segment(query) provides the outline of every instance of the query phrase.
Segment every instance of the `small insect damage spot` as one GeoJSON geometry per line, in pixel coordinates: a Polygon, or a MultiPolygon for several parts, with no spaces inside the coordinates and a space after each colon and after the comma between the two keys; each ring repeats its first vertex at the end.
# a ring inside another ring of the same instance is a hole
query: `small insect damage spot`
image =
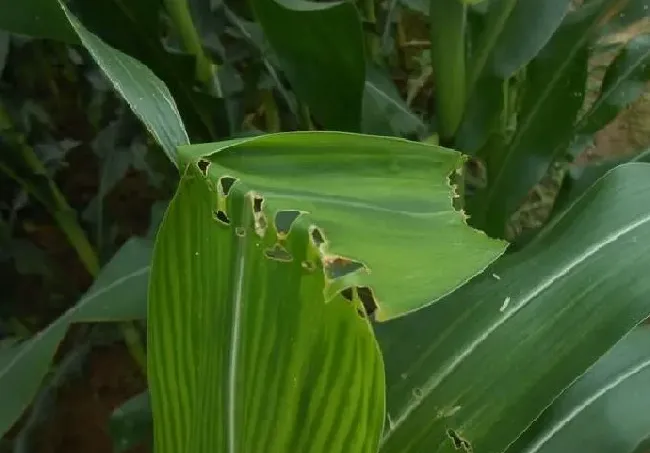
{"type": "Polygon", "coordinates": [[[372,318],[377,310],[378,306],[371,289],[367,287],[352,287],[342,290],[341,295],[347,300],[351,302],[357,300],[361,303],[361,307],[357,311],[359,315],[364,318],[372,318]]]}
{"type": "Polygon", "coordinates": [[[220,178],[219,177],[218,183],[220,194],[226,197],[229,195],[230,191],[234,184],[237,180],[236,178],[228,176],[224,176],[220,178]]]}
{"type": "Polygon", "coordinates": [[[452,429],[447,429],[447,435],[451,440],[455,450],[463,450],[468,453],[471,453],[473,450],[470,442],[460,436],[457,432],[452,429]]]}
{"type": "Polygon", "coordinates": [[[293,260],[293,256],[282,246],[279,244],[275,244],[274,246],[266,249],[264,251],[265,256],[270,259],[277,261],[284,262],[290,262],[293,260]]]}
{"type": "Polygon", "coordinates": [[[279,239],[285,239],[287,236],[293,224],[303,212],[296,210],[284,210],[282,211],[278,211],[275,216],[275,224],[277,233],[279,239]]]}
{"type": "Polygon", "coordinates": [[[325,244],[325,238],[323,233],[318,227],[312,226],[310,230],[310,238],[313,244],[318,248],[319,248],[325,244]]]}
{"type": "Polygon", "coordinates": [[[313,261],[307,260],[306,260],[301,263],[302,268],[311,273],[311,272],[315,271],[317,266],[316,265],[313,261]]]}
{"type": "Polygon", "coordinates": [[[245,237],[246,229],[243,227],[240,226],[235,228],[235,234],[239,237],[245,237]]]}
{"type": "Polygon", "coordinates": [[[211,163],[209,160],[203,159],[199,159],[196,164],[199,170],[205,178],[206,177],[207,177],[211,163]]]}
{"type": "Polygon", "coordinates": [[[265,215],[263,211],[264,203],[264,199],[261,195],[257,194],[253,194],[252,199],[252,205],[254,221],[254,227],[256,234],[260,237],[264,237],[268,226],[268,222],[265,215]]]}
{"type": "Polygon", "coordinates": [[[230,225],[230,220],[225,211],[224,211],[220,209],[214,211],[213,215],[215,219],[216,220],[225,225],[230,225]]]}

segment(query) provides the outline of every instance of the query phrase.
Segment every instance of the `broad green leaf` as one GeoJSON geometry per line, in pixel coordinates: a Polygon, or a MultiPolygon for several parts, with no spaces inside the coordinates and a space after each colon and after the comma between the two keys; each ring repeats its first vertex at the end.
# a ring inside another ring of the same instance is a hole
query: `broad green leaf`
{"type": "Polygon", "coordinates": [[[367,78],[364,91],[363,102],[362,131],[367,134],[384,135],[392,135],[402,137],[410,137],[420,138],[425,135],[426,127],[419,117],[411,110],[401,96],[390,77],[379,69],[371,67],[367,69],[367,78]]]}
{"type": "Polygon", "coordinates": [[[9,32],[39,38],[48,38],[62,41],[73,44],[78,42],[77,35],[69,24],[64,14],[61,10],[56,0],[0,0],[0,28],[9,32]]]}
{"type": "Polygon", "coordinates": [[[77,253],[78,257],[90,274],[95,274],[99,268],[99,263],[96,255],[83,229],[78,221],[76,212],[70,207],[54,181],[48,174],[43,163],[38,157],[32,147],[25,143],[25,138],[16,133],[11,120],[0,106],[0,135],[4,137],[4,141],[0,141],[0,171],[6,174],[19,184],[27,193],[42,204],[52,216],[57,224],[77,253]]]}
{"type": "Polygon", "coordinates": [[[264,196],[266,205],[278,210],[298,210],[308,212],[327,240],[323,253],[329,262],[354,271],[343,278],[333,280],[331,290],[338,291],[343,286],[353,285],[372,288],[374,302],[378,305],[376,317],[381,320],[393,318],[427,305],[456,288],[483,269],[503,252],[505,244],[467,226],[464,215],[452,207],[453,190],[447,178],[463,163],[460,153],[441,147],[394,138],[331,132],[303,132],[274,134],[237,141],[198,145],[180,148],[195,158],[205,157],[210,163],[210,170],[244,180],[252,188],[264,196]]]}
{"type": "Polygon", "coordinates": [[[549,405],[556,396],[650,313],[650,281],[645,276],[650,263],[650,164],[633,163],[618,167],[601,179],[563,215],[558,217],[525,248],[499,260],[483,274],[438,303],[412,316],[378,325],[376,330],[386,365],[388,419],[380,453],[455,452],[459,448],[487,453],[501,453],[549,405]]]}
{"type": "Polygon", "coordinates": [[[54,354],[71,323],[119,321],[145,318],[146,311],[146,297],[149,262],[151,256],[149,243],[138,239],[132,239],[125,244],[102,270],[91,287],[78,303],[45,329],[30,339],[20,344],[19,350],[8,360],[0,360],[0,438],[4,435],[31,402],[50,366],[54,354]]]}
{"type": "MultiPolygon", "coordinates": [[[[375,453],[383,425],[385,387],[382,360],[369,323],[358,311],[362,306],[357,299],[353,304],[339,295],[327,298],[325,275],[308,217],[293,211],[272,210],[245,182],[219,179],[233,173],[213,162],[204,174],[194,162],[187,166],[178,190],[167,211],[157,236],[150,282],[148,322],[148,370],[154,422],[154,446],[157,453],[197,452],[269,453],[346,451],[352,453],[375,453]]],[[[240,153],[244,162],[257,157],[240,153]]],[[[284,159],[288,170],[292,163],[284,159]]]]}
{"type": "Polygon", "coordinates": [[[635,329],[609,351],[591,368],[564,392],[534,423],[515,444],[508,449],[507,453],[573,453],[579,451],[594,453],[633,453],[639,445],[650,436],[650,393],[647,386],[650,381],[650,328],[646,324],[635,329]]]}
{"type": "Polygon", "coordinates": [[[439,134],[443,142],[449,142],[454,136],[461,121],[466,101],[466,10],[467,6],[458,0],[430,0],[430,21],[431,61],[434,75],[436,110],[436,116],[439,134]]]}
{"type": "Polygon", "coordinates": [[[152,439],[153,427],[149,391],[144,391],[128,400],[112,412],[109,422],[109,427],[112,439],[115,453],[121,453],[129,450],[139,445],[151,444],[152,439]]]}
{"type": "Polygon", "coordinates": [[[629,41],[607,69],[601,87],[599,96],[593,105],[580,120],[577,126],[578,134],[591,136],[603,128],[618,115],[621,111],[639,98],[647,88],[647,83],[650,78],[650,35],[641,35],[629,41]]]}
{"type": "Polygon", "coordinates": [[[365,64],[361,23],[359,15],[353,3],[348,1],[319,3],[302,0],[252,0],[251,4],[267,38],[278,57],[282,67],[294,91],[309,107],[316,120],[326,129],[358,132],[361,126],[361,114],[365,75],[365,64]]]}
{"type": "Polygon", "coordinates": [[[64,3],[59,0],[61,7],[81,41],[118,92],[125,100],[154,137],[172,162],[177,165],[177,147],[189,143],[189,139],[175,102],[165,84],[145,66],[133,58],[109,46],[85,28],[67,9],[64,3]]]}
{"type": "Polygon", "coordinates": [[[530,190],[546,173],[550,165],[562,151],[556,147],[573,136],[575,119],[583,104],[587,73],[588,39],[601,18],[608,13],[608,9],[604,7],[576,22],[566,23],[553,37],[546,47],[527,67],[525,84],[517,117],[516,130],[506,145],[497,147],[486,146],[476,154],[485,161],[487,169],[487,187],[468,200],[467,206],[474,225],[495,236],[503,236],[506,221],[519,206],[530,190]]]}

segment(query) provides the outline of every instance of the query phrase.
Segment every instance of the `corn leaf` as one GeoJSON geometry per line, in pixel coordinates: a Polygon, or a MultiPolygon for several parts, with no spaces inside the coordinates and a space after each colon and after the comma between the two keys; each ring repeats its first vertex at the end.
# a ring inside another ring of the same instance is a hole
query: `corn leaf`
{"type": "Polygon", "coordinates": [[[459,450],[492,453],[504,451],[557,396],[635,326],[650,314],[650,280],[644,277],[650,264],[650,164],[630,163],[616,168],[607,174],[522,250],[500,259],[480,276],[445,299],[413,316],[378,325],[377,333],[386,365],[387,381],[387,427],[382,440],[381,453],[455,452],[459,450]]]}

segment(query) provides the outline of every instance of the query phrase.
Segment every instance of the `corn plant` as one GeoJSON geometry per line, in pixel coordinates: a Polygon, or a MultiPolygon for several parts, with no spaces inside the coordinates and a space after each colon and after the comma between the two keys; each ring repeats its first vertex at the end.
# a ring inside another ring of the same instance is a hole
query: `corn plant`
{"type": "MultiPolygon", "coordinates": [[[[591,0],[579,7],[564,1],[405,2],[430,17],[430,61],[436,88],[432,121],[411,111],[379,64],[383,54],[374,2],[307,2],[299,0],[250,0],[251,11],[266,39],[261,46],[250,23],[222,5],[238,30],[260,48],[262,65],[274,82],[272,91],[262,89],[268,133],[241,130],[235,99],[226,94],[222,67],[213,62],[203,46],[186,2],[169,0],[164,7],[188,54],[168,56],[156,31],[157,21],[139,23],[150,50],[127,38],[133,27],[116,37],[97,23],[111,1],[94,5],[30,0],[4,28],[82,44],[178,170],[180,183],[158,230],[153,252],[135,238],[117,253],[79,303],[36,337],[0,348],[0,433],[6,434],[34,395],[69,324],[147,318],[147,362],[150,408],[144,395],[116,416],[151,411],[153,448],[157,452],[318,452],[375,453],[474,452],[641,451],[648,446],[647,383],[650,367],[649,330],[641,323],[650,314],[647,245],[650,234],[650,165],[641,161],[615,166],[579,187],[525,246],[509,251],[503,237],[507,220],[552,164],[591,137],[639,94],[638,84],[647,81],[648,36],[629,41],[609,67],[594,105],[584,107],[588,61],[606,27],[620,26],[612,18],[635,8],[635,2],[591,0]],[[487,172],[479,185],[472,184],[464,166],[468,153],[479,159],[487,172]],[[39,27],[27,20],[30,9],[52,14],[47,27],[39,27]],[[308,131],[281,132],[283,120],[308,131]]],[[[118,13],[126,21],[158,11],[154,2],[133,2],[118,13]]],[[[398,2],[389,2],[385,30],[401,26],[390,19],[398,2]]]]}

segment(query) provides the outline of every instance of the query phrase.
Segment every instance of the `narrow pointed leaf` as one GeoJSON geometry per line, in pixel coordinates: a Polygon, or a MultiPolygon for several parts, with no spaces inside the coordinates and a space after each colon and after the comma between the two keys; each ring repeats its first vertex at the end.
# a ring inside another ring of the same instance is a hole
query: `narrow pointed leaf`
{"type": "Polygon", "coordinates": [[[645,278],[650,261],[650,164],[635,163],[617,167],[601,179],[563,215],[558,217],[525,248],[496,262],[482,275],[438,303],[412,316],[378,325],[377,333],[386,364],[387,380],[387,426],[380,451],[384,453],[455,452],[459,450],[492,453],[501,452],[570,384],[636,325],[650,314],[650,280],[645,278]]]}
{"type": "Polygon", "coordinates": [[[133,239],[124,245],[103,269],[91,287],[78,303],[45,329],[30,339],[20,344],[10,360],[0,360],[0,438],[4,435],[31,402],[50,367],[53,356],[71,323],[86,322],[111,322],[144,318],[146,311],[146,295],[150,255],[150,244],[145,241],[133,239]]]}
{"type": "Polygon", "coordinates": [[[305,102],[318,122],[327,129],[359,132],[361,125],[361,113],[365,76],[365,62],[361,21],[358,13],[353,3],[346,1],[320,3],[302,0],[252,0],[251,4],[268,40],[278,57],[286,75],[299,98],[305,102]]]}
{"type": "Polygon", "coordinates": [[[116,90],[126,101],[156,140],[173,163],[177,164],[177,147],[189,143],[189,139],[175,102],[166,86],[151,70],[135,59],[109,46],[85,28],[67,9],[64,3],[59,0],[62,9],[85,47],[111,82],[116,90]]]}
{"type": "Polygon", "coordinates": [[[458,169],[463,159],[459,153],[442,147],[394,138],[330,132],[302,132],[274,134],[241,141],[198,145],[180,148],[196,157],[210,156],[211,168],[244,180],[253,188],[266,196],[266,202],[275,209],[296,209],[308,212],[328,240],[326,251],[328,258],[357,268],[340,283],[371,287],[374,301],[378,306],[375,315],[380,320],[393,318],[427,305],[454,289],[483,269],[503,252],[505,244],[467,226],[464,215],[453,208],[452,199],[454,192],[448,181],[449,174],[458,169]]]}
{"type": "Polygon", "coordinates": [[[650,379],[650,328],[644,324],[630,333],[601,358],[548,408],[543,413],[517,442],[508,449],[508,453],[572,453],[576,451],[588,451],[594,453],[631,453],[650,436],[650,392],[646,391],[650,379]]]}
{"type": "Polygon", "coordinates": [[[194,162],[189,165],[178,190],[167,211],[157,237],[150,284],[149,307],[149,369],[151,400],[154,417],[154,448],[157,453],[197,452],[266,453],[346,451],[352,453],[375,453],[383,423],[385,389],[382,359],[368,321],[357,313],[361,303],[345,300],[342,296],[326,297],[323,267],[306,215],[295,217],[295,211],[285,212],[284,221],[273,220],[277,211],[269,209],[242,180],[225,189],[220,177],[229,175],[213,163],[205,176],[194,162]]]}

